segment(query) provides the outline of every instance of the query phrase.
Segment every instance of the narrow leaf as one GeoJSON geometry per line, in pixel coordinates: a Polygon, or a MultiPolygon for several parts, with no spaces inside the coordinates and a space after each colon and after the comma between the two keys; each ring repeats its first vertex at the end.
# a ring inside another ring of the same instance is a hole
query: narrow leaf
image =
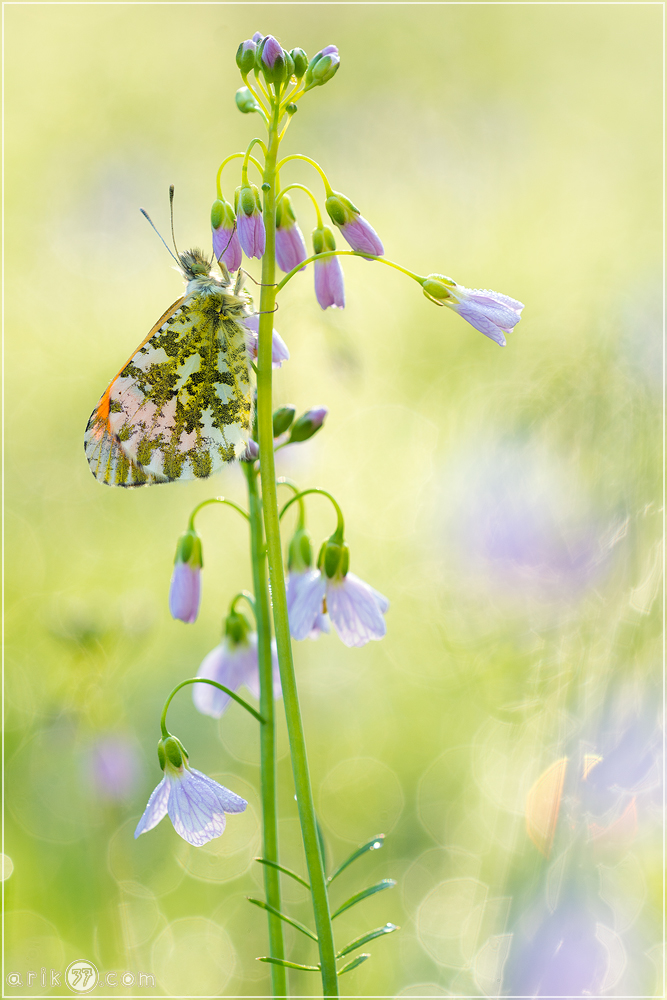
{"type": "Polygon", "coordinates": [[[257,857],[254,860],[267,866],[269,866],[289,876],[302,885],[310,891],[310,884],[291,870],[271,860],[257,857]]]}
{"type": "Polygon", "coordinates": [[[284,914],[269,904],[264,901],[256,899],[250,897],[246,897],[251,903],[267,911],[296,928],[313,940],[317,942],[317,936],[308,928],[303,924],[296,920],[284,914]]]}
{"type": "Polygon", "coordinates": [[[398,926],[388,922],[387,924],[368,933],[359,937],[351,942],[335,956],[339,959],[376,938],[400,929],[398,926]]]}
{"type": "Polygon", "coordinates": [[[257,960],[261,962],[269,963],[279,965],[287,968],[296,969],[304,971],[309,971],[320,972],[320,966],[312,966],[295,963],[285,960],[267,956],[265,957],[258,957],[257,960]]]}
{"type": "Polygon", "coordinates": [[[371,957],[370,953],[363,953],[355,959],[350,962],[338,971],[338,976],[350,971],[357,967],[371,957]]]}
{"type": "Polygon", "coordinates": [[[333,919],[362,900],[378,892],[392,887],[396,885],[396,881],[392,879],[384,879],[376,884],[354,895],[339,907],[332,915],[331,919],[333,919]]]}
{"type": "Polygon", "coordinates": [[[347,867],[358,858],[369,851],[380,849],[383,845],[385,834],[380,834],[375,837],[356,850],[339,866],[327,880],[330,883],[347,867]]]}

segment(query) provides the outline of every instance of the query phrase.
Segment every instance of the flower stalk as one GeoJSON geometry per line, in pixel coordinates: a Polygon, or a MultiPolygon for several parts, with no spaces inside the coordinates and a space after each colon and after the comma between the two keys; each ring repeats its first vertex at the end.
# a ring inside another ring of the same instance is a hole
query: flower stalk
{"type": "Polygon", "coordinates": [[[270,121],[263,187],[264,196],[263,215],[267,245],[262,260],[257,387],[257,415],[264,522],[273,608],[273,617],[298,808],[312,898],[320,959],[323,997],[339,997],[333,936],[323,861],[320,850],[311,785],[292,654],[282,555],[273,445],[272,373],[272,347],[273,313],[276,295],[275,224],[276,168],[280,137],[280,108],[274,106],[270,121]]]}

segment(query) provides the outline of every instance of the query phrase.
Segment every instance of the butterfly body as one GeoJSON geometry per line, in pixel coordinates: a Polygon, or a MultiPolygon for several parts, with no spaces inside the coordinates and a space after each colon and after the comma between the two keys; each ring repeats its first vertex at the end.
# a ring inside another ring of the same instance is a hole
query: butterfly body
{"type": "Polygon", "coordinates": [[[84,441],[86,454],[94,476],[105,485],[130,487],[207,477],[244,451],[252,423],[251,365],[246,346],[247,331],[242,322],[249,314],[250,298],[241,292],[239,280],[234,288],[225,268],[220,276],[214,273],[202,252],[195,250],[179,255],[182,272],[187,281],[185,293],[163,315],[102,396],[89,420],[84,441]]]}

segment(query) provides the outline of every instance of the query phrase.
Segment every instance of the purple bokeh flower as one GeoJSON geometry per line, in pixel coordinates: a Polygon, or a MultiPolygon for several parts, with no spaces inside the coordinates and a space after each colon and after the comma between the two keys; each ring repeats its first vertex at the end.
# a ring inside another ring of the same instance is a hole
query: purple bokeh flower
{"type": "Polygon", "coordinates": [[[247,185],[240,188],[238,192],[237,217],[237,227],[240,244],[247,257],[261,258],[264,254],[266,237],[264,224],[261,212],[261,203],[258,188],[254,185],[247,185]]]}
{"type": "MultiPolygon", "coordinates": [[[[250,632],[242,640],[237,642],[229,635],[225,635],[221,643],[208,653],[202,662],[196,676],[213,680],[235,691],[244,684],[258,701],[260,694],[260,687],[258,657],[258,638],[256,632],[250,632]]],[[[219,719],[232,699],[226,693],[207,684],[194,684],[193,689],[193,700],[196,708],[201,712],[219,719]]],[[[280,698],[282,694],[275,641],[272,641],[273,687],[274,698],[280,698]]]]}
{"type": "Polygon", "coordinates": [[[176,767],[167,759],[163,779],[153,792],[134,834],[135,838],[152,829],[168,814],[177,833],[192,846],[201,846],[222,834],[226,825],[225,813],[240,813],[246,809],[247,801],[196,769],[192,769],[184,758],[181,767],[176,767]]]}
{"type": "Polygon", "coordinates": [[[430,274],[424,281],[422,286],[427,297],[454,310],[475,328],[501,346],[506,346],[505,333],[511,333],[520,320],[524,304],[502,293],[487,290],[469,289],[456,283],[453,279],[437,274],[430,274]]]}
{"type": "Polygon", "coordinates": [[[236,226],[236,220],[232,206],[223,199],[218,199],[213,205],[211,213],[212,237],[213,250],[217,260],[223,262],[231,273],[239,269],[242,261],[242,253],[236,226]]]}
{"type": "Polygon", "coordinates": [[[182,562],[177,562],[174,566],[170,585],[169,598],[169,608],[171,616],[186,623],[194,623],[197,617],[201,598],[201,568],[182,562]]]}
{"type": "MultiPolygon", "coordinates": [[[[286,589],[288,613],[291,627],[293,615],[293,607],[304,585],[308,586],[308,579],[312,571],[307,570],[299,572],[290,572],[286,581],[286,589]]],[[[330,619],[328,614],[320,610],[316,615],[311,630],[303,637],[313,640],[318,639],[321,633],[330,633],[330,619]]]]}
{"type": "MultiPolygon", "coordinates": [[[[243,318],[243,323],[247,330],[246,339],[246,346],[249,354],[252,360],[256,361],[258,354],[259,314],[256,313],[243,318]]],[[[272,369],[280,368],[282,364],[290,358],[289,351],[284,341],[277,331],[274,328],[272,343],[272,369]]]]}
{"type": "Polygon", "coordinates": [[[89,778],[99,798],[113,802],[121,802],[130,797],[136,784],[137,772],[137,759],[136,754],[128,740],[116,735],[108,735],[100,738],[92,748],[88,766],[89,778]]]}
{"type": "Polygon", "coordinates": [[[386,633],[386,623],[383,617],[389,607],[389,600],[354,574],[349,572],[344,576],[327,577],[319,569],[308,571],[299,583],[290,614],[290,628],[292,636],[298,640],[306,639],[315,627],[319,617],[326,609],[340,639],[348,646],[361,646],[372,640],[380,640],[386,633]]]}

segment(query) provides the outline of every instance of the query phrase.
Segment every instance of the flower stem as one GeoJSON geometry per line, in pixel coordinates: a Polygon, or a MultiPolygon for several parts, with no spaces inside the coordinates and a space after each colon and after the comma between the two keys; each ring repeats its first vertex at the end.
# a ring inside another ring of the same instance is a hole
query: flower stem
{"type": "Polygon", "coordinates": [[[207,678],[200,678],[189,678],[181,682],[172,690],[165,703],[161,717],[160,723],[162,738],[166,739],[170,735],[166,727],[166,719],[168,708],[176,693],[184,687],[193,684],[204,683],[214,687],[222,691],[248,711],[259,723],[265,723],[265,719],[261,714],[257,712],[242,698],[226,686],[207,678]]]}
{"type": "MultiPolygon", "coordinates": [[[[263,824],[263,858],[278,864],[278,831],[275,712],[271,642],[270,604],[267,583],[266,556],[261,500],[259,494],[255,463],[242,462],[241,466],[246,477],[250,514],[251,558],[255,596],[254,610],[257,623],[260,688],[260,711],[265,721],[260,732],[260,763],[263,824]]],[[[264,884],[267,903],[277,911],[281,911],[280,873],[269,865],[264,865],[264,884]]],[[[285,959],[282,921],[268,910],[270,955],[281,960],[285,959]]],[[[287,996],[287,974],[284,966],[271,964],[273,997],[287,996]]]]}
{"type": "Polygon", "coordinates": [[[323,863],[318,840],[317,827],[292,655],[283,567],[273,445],[272,400],[272,349],[273,311],[275,303],[275,214],[276,166],[279,143],[279,109],[274,107],[269,129],[267,157],[265,162],[263,215],[266,231],[266,247],[262,263],[262,285],[260,306],[258,369],[258,427],[262,497],[275,631],[295,787],[318,939],[323,997],[339,997],[333,938],[323,863]]]}
{"type": "Polygon", "coordinates": [[[318,254],[312,255],[303,261],[289,272],[286,275],[277,286],[276,293],[282,290],[289,280],[303,268],[308,264],[318,259],[321,260],[328,257],[341,256],[353,256],[368,260],[377,261],[395,269],[405,274],[422,285],[426,278],[417,274],[383,257],[351,250],[333,250],[331,251],[323,251],[318,254]]]}

